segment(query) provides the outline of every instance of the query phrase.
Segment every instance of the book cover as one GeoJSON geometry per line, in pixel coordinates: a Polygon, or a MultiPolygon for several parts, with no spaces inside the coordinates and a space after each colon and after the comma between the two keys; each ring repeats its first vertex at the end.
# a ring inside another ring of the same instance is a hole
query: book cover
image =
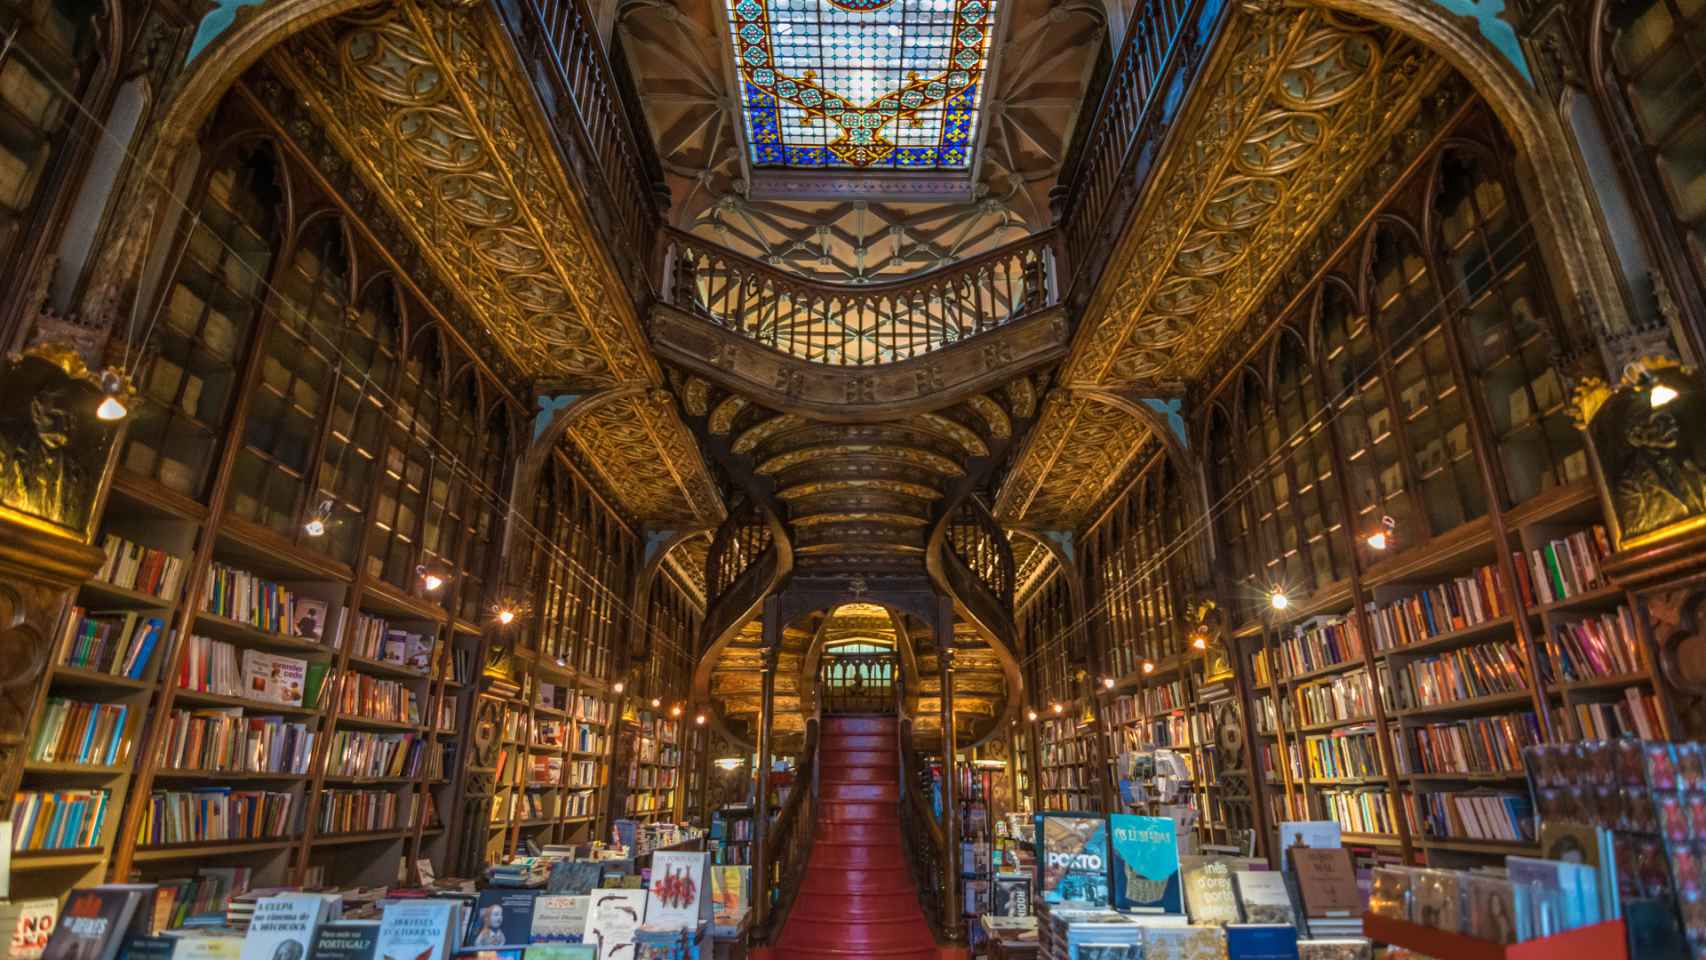
{"type": "Polygon", "coordinates": [[[1341,828],[1337,821],[1286,821],[1281,823],[1280,832],[1282,854],[1281,858],[1282,870],[1289,870],[1290,860],[1283,852],[1298,846],[1313,848],[1335,848],[1341,845],[1341,828]]]}
{"type": "Polygon", "coordinates": [[[241,960],[299,960],[306,955],[317,927],[331,918],[332,907],[338,900],[318,894],[287,893],[258,899],[243,942],[241,960]]]}
{"type": "Polygon", "coordinates": [[[1231,924],[1226,927],[1227,960],[1298,960],[1299,954],[1297,929],[1289,924],[1231,924]]]}
{"type": "Polygon", "coordinates": [[[1244,922],[1250,924],[1296,924],[1296,912],[1281,873],[1267,870],[1236,870],[1232,876],[1244,922]]]}
{"type": "Polygon", "coordinates": [[[1296,871],[1301,903],[1308,918],[1347,918],[1361,916],[1362,904],[1349,852],[1343,848],[1328,849],[1293,846],[1286,851],[1292,867],[1296,871]]]}
{"type": "Polygon", "coordinates": [[[1085,943],[1072,946],[1070,953],[1073,960],[1141,960],[1144,950],[1140,945],[1122,944],[1085,943]]]}
{"type": "Polygon", "coordinates": [[[1139,913],[1182,914],[1184,910],[1175,822],[1171,818],[1115,814],[1110,819],[1111,841],[1113,865],[1112,902],[1115,909],[1139,913]]]}
{"type": "Polygon", "coordinates": [[[1231,869],[1226,862],[1217,858],[1192,857],[1183,859],[1180,869],[1186,909],[1192,924],[1218,926],[1238,922],[1239,916],[1231,869]]]}
{"type": "Polygon", "coordinates": [[[531,943],[581,943],[591,899],[590,895],[542,895],[535,900],[532,914],[531,943]]]}
{"type": "Polygon", "coordinates": [[[177,941],[176,937],[153,935],[132,935],[125,938],[118,953],[118,960],[173,960],[177,941]]]}
{"type": "Polygon", "coordinates": [[[73,890],[42,952],[43,960],[114,960],[142,898],[141,889],[110,886],[73,890]]]}
{"type": "Polygon", "coordinates": [[[246,649],[242,655],[241,666],[244,695],[251,699],[301,707],[306,687],[307,665],[305,660],[246,649]]]}
{"type": "Polygon", "coordinates": [[[748,910],[748,889],[750,865],[716,865],[711,868],[712,894],[715,920],[719,924],[737,925],[748,910]]]}
{"type": "Polygon", "coordinates": [[[1471,875],[1466,882],[1469,911],[1468,933],[1480,939],[1508,945],[1524,940],[1519,927],[1520,912],[1518,908],[1516,889],[1508,879],[1471,875]]]}
{"type": "Polygon", "coordinates": [[[712,905],[708,895],[709,879],[709,854],[705,852],[661,851],[653,855],[647,902],[645,908],[645,922],[660,929],[697,929],[699,923],[712,920],[712,905]]]}
{"type": "Polygon", "coordinates": [[[1367,938],[1351,938],[1321,938],[1299,941],[1299,952],[1300,960],[1373,960],[1373,942],[1367,938]]]}
{"type": "Polygon", "coordinates": [[[174,960],[240,960],[243,942],[241,937],[233,934],[215,933],[200,933],[179,938],[179,943],[174,956],[174,960]]]}
{"type": "Polygon", "coordinates": [[[1437,929],[1453,932],[1463,932],[1462,885],[1457,872],[1442,870],[1417,871],[1412,880],[1412,893],[1415,922],[1437,929]]]}
{"type": "Polygon", "coordinates": [[[600,884],[604,865],[596,861],[579,860],[560,863],[553,867],[547,883],[547,892],[551,894],[567,894],[588,895],[600,884]]]}
{"type": "Polygon", "coordinates": [[[1042,898],[1048,903],[1072,903],[1106,906],[1109,899],[1107,837],[1107,821],[1101,817],[1063,813],[1036,814],[1035,823],[1038,850],[1042,851],[1038,861],[1038,885],[1042,898]]]}
{"type": "Polygon", "coordinates": [[[589,944],[552,944],[548,945],[531,945],[525,949],[525,960],[598,960],[598,952],[596,946],[589,944]]]}
{"type": "Polygon", "coordinates": [[[1144,960],[1220,960],[1226,956],[1226,934],[1223,928],[1191,926],[1147,926],[1143,928],[1144,943],[1142,954],[1144,960]]]}
{"type": "Polygon", "coordinates": [[[1534,925],[1533,936],[1546,936],[1578,925],[1579,909],[1575,902],[1573,877],[1566,878],[1565,870],[1570,865],[1557,861],[1509,855],[1506,859],[1508,879],[1526,892],[1534,925]]]}
{"type": "Polygon", "coordinates": [[[308,960],[374,960],[379,934],[379,921],[335,921],[321,924],[316,931],[309,951],[308,960]]]}
{"type": "Polygon", "coordinates": [[[295,636],[316,641],[324,641],[328,607],[324,601],[296,595],[293,599],[293,613],[294,617],[293,632],[295,636]]]}
{"type": "Polygon", "coordinates": [[[1032,877],[1027,874],[997,874],[993,881],[992,906],[990,913],[999,917],[1020,917],[1029,916],[1032,912],[1032,877]]]}
{"type": "Polygon", "coordinates": [[[591,894],[592,899],[583,936],[583,943],[596,945],[598,949],[598,960],[611,960],[618,957],[631,958],[634,933],[644,920],[648,893],[645,889],[598,889],[591,894]]]}
{"type": "Polygon", "coordinates": [[[426,899],[412,902],[398,902],[387,905],[384,910],[375,952],[377,960],[445,960],[461,916],[462,904],[456,901],[426,899]]]}
{"type": "Polygon", "coordinates": [[[530,939],[537,891],[508,888],[483,890],[480,894],[470,923],[463,940],[463,947],[485,948],[512,945],[526,945],[530,939]]]}
{"type": "Polygon", "coordinates": [[[10,905],[8,916],[12,917],[10,936],[10,951],[6,956],[20,960],[34,960],[41,957],[56,925],[58,910],[58,901],[52,897],[26,900],[10,905]]]}

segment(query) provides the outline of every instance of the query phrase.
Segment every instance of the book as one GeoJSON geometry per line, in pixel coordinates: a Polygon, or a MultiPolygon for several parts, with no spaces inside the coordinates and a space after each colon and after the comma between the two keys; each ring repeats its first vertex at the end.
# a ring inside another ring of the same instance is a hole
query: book
{"type": "Polygon", "coordinates": [[[55,898],[39,898],[20,901],[7,905],[0,915],[8,918],[10,941],[10,951],[6,956],[15,960],[34,960],[41,957],[56,925],[59,904],[55,898]]]}
{"type": "Polygon", "coordinates": [[[463,905],[459,901],[425,899],[417,901],[392,903],[385,907],[380,926],[375,955],[378,960],[443,960],[450,955],[452,941],[459,929],[463,905]]]}
{"type": "Polygon", "coordinates": [[[1420,870],[1412,877],[1413,915],[1414,922],[1436,929],[1455,933],[1464,931],[1463,888],[1461,879],[1454,870],[1420,870]]]}
{"type": "Polygon", "coordinates": [[[541,895],[534,902],[530,938],[530,943],[581,943],[591,899],[590,895],[541,895]]]}
{"type": "Polygon", "coordinates": [[[1027,874],[1000,873],[996,875],[993,882],[992,901],[990,913],[1000,917],[1022,917],[1032,914],[1032,877],[1027,874]]]}
{"type": "Polygon", "coordinates": [[[1298,941],[1300,960],[1373,960],[1373,943],[1369,939],[1357,937],[1348,938],[1318,938],[1298,941]]]}
{"type": "Polygon", "coordinates": [[[610,960],[614,957],[624,957],[631,952],[627,948],[632,945],[634,933],[644,920],[648,894],[645,889],[616,889],[605,888],[593,891],[582,942],[597,945],[599,960],[610,960]]]}
{"type": "Polygon", "coordinates": [[[750,865],[715,865],[711,871],[712,893],[715,923],[720,926],[737,926],[748,910],[750,865]]]}
{"type": "Polygon", "coordinates": [[[332,919],[341,901],[336,895],[301,893],[284,893],[258,899],[244,939],[241,960],[299,960],[306,955],[319,925],[332,919]]]}
{"type": "Polygon", "coordinates": [[[1282,874],[1276,871],[1260,870],[1236,870],[1233,878],[1243,922],[1250,924],[1295,924],[1296,915],[1282,874]]]}
{"type": "Polygon", "coordinates": [[[712,920],[712,904],[708,894],[709,880],[709,854],[705,852],[677,851],[661,851],[653,854],[648,899],[645,908],[645,923],[660,929],[697,929],[699,924],[712,920]]]}
{"type": "Polygon", "coordinates": [[[178,941],[175,937],[155,935],[130,935],[123,940],[118,955],[118,960],[173,960],[178,941]]]}
{"type": "Polygon", "coordinates": [[[374,960],[379,933],[379,921],[334,921],[321,924],[316,931],[309,951],[308,960],[374,960]]]}
{"type": "Polygon", "coordinates": [[[1341,845],[1341,827],[1337,821],[1284,821],[1280,828],[1282,870],[1290,870],[1290,861],[1284,852],[1296,846],[1315,848],[1335,848],[1341,845]]]}
{"type": "Polygon", "coordinates": [[[463,946],[481,948],[504,946],[525,946],[530,939],[536,899],[539,895],[537,891],[511,888],[484,889],[480,894],[470,923],[463,940],[463,946]]]}
{"type": "Polygon", "coordinates": [[[328,607],[324,601],[298,595],[295,596],[292,610],[294,618],[291,632],[297,637],[319,641],[324,641],[327,622],[328,607]]]}
{"type": "Polygon", "coordinates": [[[1107,822],[1103,817],[1063,813],[1042,813],[1035,816],[1038,857],[1038,889],[1043,900],[1050,903],[1066,903],[1106,906],[1109,900],[1107,837],[1107,822]]]}
{"type": "Polygon", "coordinates": [[[595,945],[588,944],[552,944],[548,945],[531,945],[525,949],[525,960],[598,960],[598,951],[595,945]]]}
{"type": "Polygon", "coordinates": [[[305,660],[253,650],[244,650],[241,661],[243,695],[250,699],[292,706],[302,706],[306,687],[307,664],[305,660]]]}
{"type": "Polygon", "coordinates": [[[1218,960],[1226,955],[1226,934],[1222,928],[1195,926],[1144,926],[1143,960],[1218,960]]]}
{"type": "Polygon", "coordinates": [[[1234,924],[1225,927],[1227,960],[1298,960],[1299,954],[1297,930],[1292,924],[1234,924]]]}
{"type": "Polygon", "coordinates": [[[153,887],[122,885],[107,885],[73,890],[43,950],[42,960],[115,960],[123,939],[130,930],[137,911],[153,887]]]}
{"type": "Polygon", "coordinates": [[[181,937],[173,960],[240,960],[243,943],[242,937],[231,933],[202,932],[181,937]]]}
{"type": "Polygon", "coordinates": [[[1121,911],[1151,914],[1184,914],[1176,829],[1172,818],[1115,814],[1110,819],[1112,863],[1112,905],[1121,911]]]}
{"type": "Polygon", "coordinates": [[[1521,920],[1522,914],[1518,901],[1519,890],[1507,878],[1470,875],[1465,882],[1469,916],[1466,932],[1480,939],[1508,945],[1527,939],[1521,920]]]}
{"type": "Polygon", "coordinates": [[[1239,913],[1231,870],[1224,860],[1208,857],[1183,858],[1180,870],[1186,908],[1191,924],[1217,926],[1239,922],[1239,913]]]}
{"type": "Polygon", "coordinates": [[[1296,874],[1301,903],[1308,918],[1347,918],[1361,916],[1362,899],[1358,889],[1349,851],[1341,847],[1320,848],[1294,846],[1285,851],[1296,874]]]}

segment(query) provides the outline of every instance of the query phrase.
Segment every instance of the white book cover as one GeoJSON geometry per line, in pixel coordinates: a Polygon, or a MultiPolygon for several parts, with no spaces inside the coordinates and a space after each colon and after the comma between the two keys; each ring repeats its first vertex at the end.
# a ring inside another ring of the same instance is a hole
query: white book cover
{"type": "MultiPolygon", "coordinates": [[[[598,960],[632,960],[635,955],[634,931],[644,921],[648,891],[643,889],[596,889],[592,893],[582,942],[598,946],[598,960]]],[[[416,960],[416,958],[390,958],[390,960],[416,960]]]]}
{"type": "Polygon", "coordinates": [[[1234,872],[1234,880],[1245,923],[1260,924],[1289,924],[1295,922],[1295,912],[1281,872],[1258,870],[1239,870],[1234,872]]]}
{"type": "Polygon", "coordinates": [[[1285,821],[1280,824],[1280,842],[1282,871],[1290,872],[1289,858],[1282,852],[1294,846],[1313,848],[1333,848],[1341,846],[1341,826],[1335,821],[1285,821]]]}
{"type": "Polygon", "coordinates": [[[315,930],[319,924],[333,918],[340,900],[335,896],[305,893],[287,893],[258,899],[243,943],[240,960],[299,960],[306,957],[315,930]]]}
{"type": "Polygon", "coordinates": [[[565,895],[542,895],[535,900],[530,939],[532,943],[582,943],[592,897],[588,895],[565,895]]]}
{"type": "Polygon", "coordinates": [[[661,929],[697,928],[700,923],[711,921],[713,914],[713,905],[710,897],[709,854],[705,852],[663,851],[653,855],[646,909],[646,923],[661,929]]]}
{"type": "Polygon", "coordinates": [[[458,901],[426,899],[417,901],[391,902],[384,907],[374,960],[445,960],[449,955],[454,932],[460,930],[462,904],[458,901]]]}
{"type": "Polygon", "coordinates": [[[245,649],[242,658],[242,679],[244,694],[246,698],[294,706],[302,706],[307,665],[305,660],[245,649]]]}

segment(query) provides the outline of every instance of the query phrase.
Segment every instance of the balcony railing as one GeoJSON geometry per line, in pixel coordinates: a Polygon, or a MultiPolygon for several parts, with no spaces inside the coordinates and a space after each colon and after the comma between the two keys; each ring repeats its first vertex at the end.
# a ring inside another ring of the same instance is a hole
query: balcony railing
{"type": "Polygon", "coordinates": [[[1059,217],[1066,257],[1074,274],[1064,286],[1096,279],[1158,155],[1161,140],[1182,105],[1193,78],[1225,19],[1226,0],[1142,0],[1109,78],[1080,150],[1058,180],[1068,187],[1059,217]]]}
{"type": "Polygon", "coordinates": [[[946,268],[906,280],[855,286],[814,282],[673,229],[667,234],[665,298],[672,306],[796,357],[832,365],[861,366],[891,363],[918,357],[1039,312],[1056,304],[1055,232],[1044,232],[946,268]]]}

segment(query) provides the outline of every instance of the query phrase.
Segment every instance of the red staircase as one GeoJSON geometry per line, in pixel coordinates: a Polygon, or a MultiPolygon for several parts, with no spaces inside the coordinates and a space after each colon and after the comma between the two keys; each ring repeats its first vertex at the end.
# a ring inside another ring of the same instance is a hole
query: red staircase
{"type": "Polygon", "coordinates": [[[775,960],[853,960],[870,957],[885,960],[937,960],[935,940],[922,912],[903,845],[899,815],[900,790],[896,717],[890,716],[833,716],[823,718],[818,750],[818,817],[803,879],[774,950],[775,960]]]}

